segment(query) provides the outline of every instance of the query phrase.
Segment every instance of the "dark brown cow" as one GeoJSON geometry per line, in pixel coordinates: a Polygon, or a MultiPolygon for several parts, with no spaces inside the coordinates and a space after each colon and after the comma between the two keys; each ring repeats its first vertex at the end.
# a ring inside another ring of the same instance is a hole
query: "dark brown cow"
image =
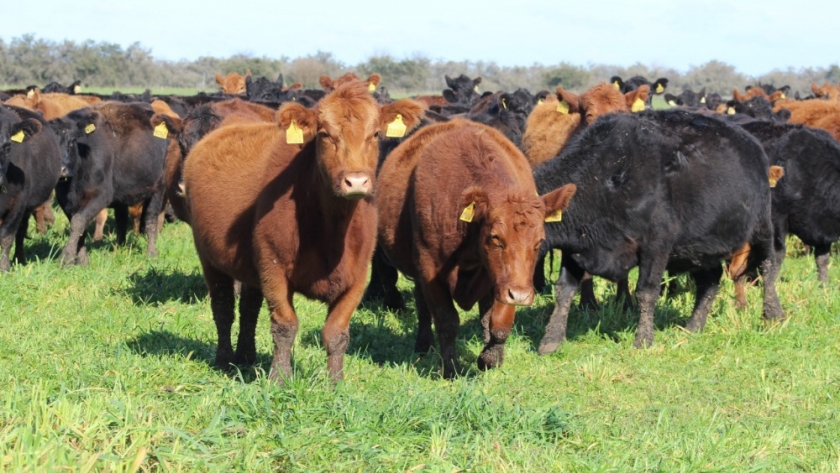
{"type": "Polygon", "coordinates": [[[205,137],[191,151],[184,170],[193,234],[209,291],[218,334],[216,365],[226,367],[232,362],[252,362],[256,357],[254,331],[263,296],[269,303],[274,350],[270,378],[279,382],[291,376],[291,350],[298,327],[298,318],[292,303],[295,292],[330,304],[322,334],[332,380],[342,379],[343,359],[349,340],[349,320],[364,292],[367,270],[376,242],[376,211],[372,198],[378,153],[378,138],[398,118],[409,129],[420,119],[421,107],[407,99],[379,107],[362,81],[341,85],[310,110],[297,103],[285,103],[276,114],[278,123],[222,126],[205,137]],[[240,330],[236,352],[232,349],[230,333],[234,315],[233,279],[241,281],[240,330]]]}
{"type": "Polygon", "coordinates": [[[477,362],[481,369],[502,365],[504,345],[512,327],[515,305],[530,305],[534,296],[532,281],[535,262],[544,238],[543,219],[566,208],[575,189],[573,184],[539,198],[529,164],[521,152],[500,133],[491,127],[465,120],[456,119],[450,122],[431,125],[419,131],[395,149],[384,163],[379,175],[380,183],[377,200],[380,212],[379,231],[380,241],[389,258],[399,270],[415,280],[415,296],[419,323],[416,350],[427,351],[432,345],[431,323],[433,319],[438,334],[445,378],[452,378],[459,371],[454,347],[460,321],[454,303],[467,311],[478,301],[485,330],[485,347],[477,362]]]}

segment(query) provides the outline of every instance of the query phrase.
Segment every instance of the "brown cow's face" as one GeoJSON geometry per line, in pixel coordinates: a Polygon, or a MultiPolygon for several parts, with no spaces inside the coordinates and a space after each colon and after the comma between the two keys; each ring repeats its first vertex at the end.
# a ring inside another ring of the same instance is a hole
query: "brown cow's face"
{"type": "Polygon", "coordinates": [[[581,113],[587,125],[591,125],[596,119],[602,115],[619,112],[630,111],[626,104],[625,96],[620,91],[610,84],[601,83],[593,87],[580,96],[580,102],[581,113]]]}
{"type": "Polygon", "coordinates": [[[232,72],[223,77],[217,73],[215,77],[217,83],[221,89],[222,92],[226,94],[246,94],[246,77],[250,77],[250,71],[248,71],[245,76],[232,72]]]}

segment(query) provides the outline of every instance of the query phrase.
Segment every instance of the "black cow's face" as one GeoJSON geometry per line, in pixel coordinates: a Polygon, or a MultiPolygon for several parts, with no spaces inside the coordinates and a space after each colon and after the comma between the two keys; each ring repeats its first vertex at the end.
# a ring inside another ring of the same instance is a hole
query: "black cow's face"
{"type": "Polygon", "coordinates": [[[60,178],[63,180],[72,176],[72,172],[79,158],[76,138],[77,130],[75,122],[66,117],[50,120],[49,125],[58,137],[60,147],[62,154],[62,162],[60,178]]]}
{"type": "Polygon", "coordinates": [[[443,95],[445,99],[451,103],[460,104],[466,104],[473,105],[480,97],[477,88],[481,81],[481,77],[471,79],[462,73],[459,77],[453,79],[448,76],[445,76],[446,83],[449,89],[444,90],[443,95]]]}

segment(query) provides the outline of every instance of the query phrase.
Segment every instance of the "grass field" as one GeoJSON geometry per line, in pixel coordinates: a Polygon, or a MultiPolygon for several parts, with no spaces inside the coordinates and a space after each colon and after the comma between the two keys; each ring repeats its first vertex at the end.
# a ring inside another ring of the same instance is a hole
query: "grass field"
{"type": "MultiPolygon", "coordinates": [[[[767,325],[760,318],[760,289],[749,290],[750,309],[741,313],[732,308],[732,283],[726,282],[704,333],[693,335],[681,328],[694,298],[685,292],[659,303],[656,321],[656,344],[646,351],[631,349],[636,319],[609,306],[594,312],[572,311],[569,341],[555,354],[539,358],[534,351],[554,301],[551,295],[540,295],[534,306],[519,312],[503,369],[483,373],[472,370],[451,383],[440,378],[436,354],[419,357],[412,352],[414,313],[390,313],[377,306],[359,308],[352,322],[344,384],[330,386],[319,333],[326,311],[322,304],[301,299],[296,304],[302,321],[294,353],[295,380],[281,388],[266,381],[271,345],[265,308],[257,331],[258,364],[231,374],[213,369],[215,329],[188,227],[180,223],[166,226],[159,240],[160,258],[146,259],[144,238],[131,235],[127,247],[114,247],[112,234],[92,248],[89,267],[59,268],[56,257],[65,241],[66,220],[62,216],[48,235],[27,240],[29,262],[0,277],[2,317],[0,337],[0,471],[308,471],[488,471],[719,471],[840,472],[840,276],[834,254],[830,289],[819,289],[812,258],[792,254],[786,261],[778,288],[789,318],[781,324],[767,325]]],[[[483,343],[476,313],[464,314],[458,347],[461,364],[472,368],[483,343]]],[[[599,299],[608,301],[614,286],[598,283],[599,299]]],[[[406,298],[411,284],[402,281],[406,298]]]]}

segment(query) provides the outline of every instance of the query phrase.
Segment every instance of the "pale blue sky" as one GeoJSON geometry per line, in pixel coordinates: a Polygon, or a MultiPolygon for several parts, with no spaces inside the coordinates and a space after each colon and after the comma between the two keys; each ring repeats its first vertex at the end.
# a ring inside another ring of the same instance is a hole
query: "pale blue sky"
{"type": "Polygon", "coordinates": [[[715,58],[733,65],[741,72],[755,76],[777,69],[826,66],[840,62],[837,20],[840,16],[840,2],[820,2],[816,8],[790,1],[764,0],[760,2],[714,0],[693,2],[657,0],[568,2],[539,0],[464,2],[453,0],[370,1],[364,0],[275,1],[187,0],[132,2],[41,0],[20,8],[1,8],[10,13],[0,30],[0,37],[7,42],[28,32],[48,40],[103,41],[127,46],[137,40],[159,59],[194,59],[200,56],[226,57],[238,53],[278,58],[285,55],[292,58],[326,50],[350,66],[377,54],[389,54],[399,59],[417,54],[433,59],[492,61],[504,66],[559,63],[632,65],[637,62],[685,71],[715,58]]]}

